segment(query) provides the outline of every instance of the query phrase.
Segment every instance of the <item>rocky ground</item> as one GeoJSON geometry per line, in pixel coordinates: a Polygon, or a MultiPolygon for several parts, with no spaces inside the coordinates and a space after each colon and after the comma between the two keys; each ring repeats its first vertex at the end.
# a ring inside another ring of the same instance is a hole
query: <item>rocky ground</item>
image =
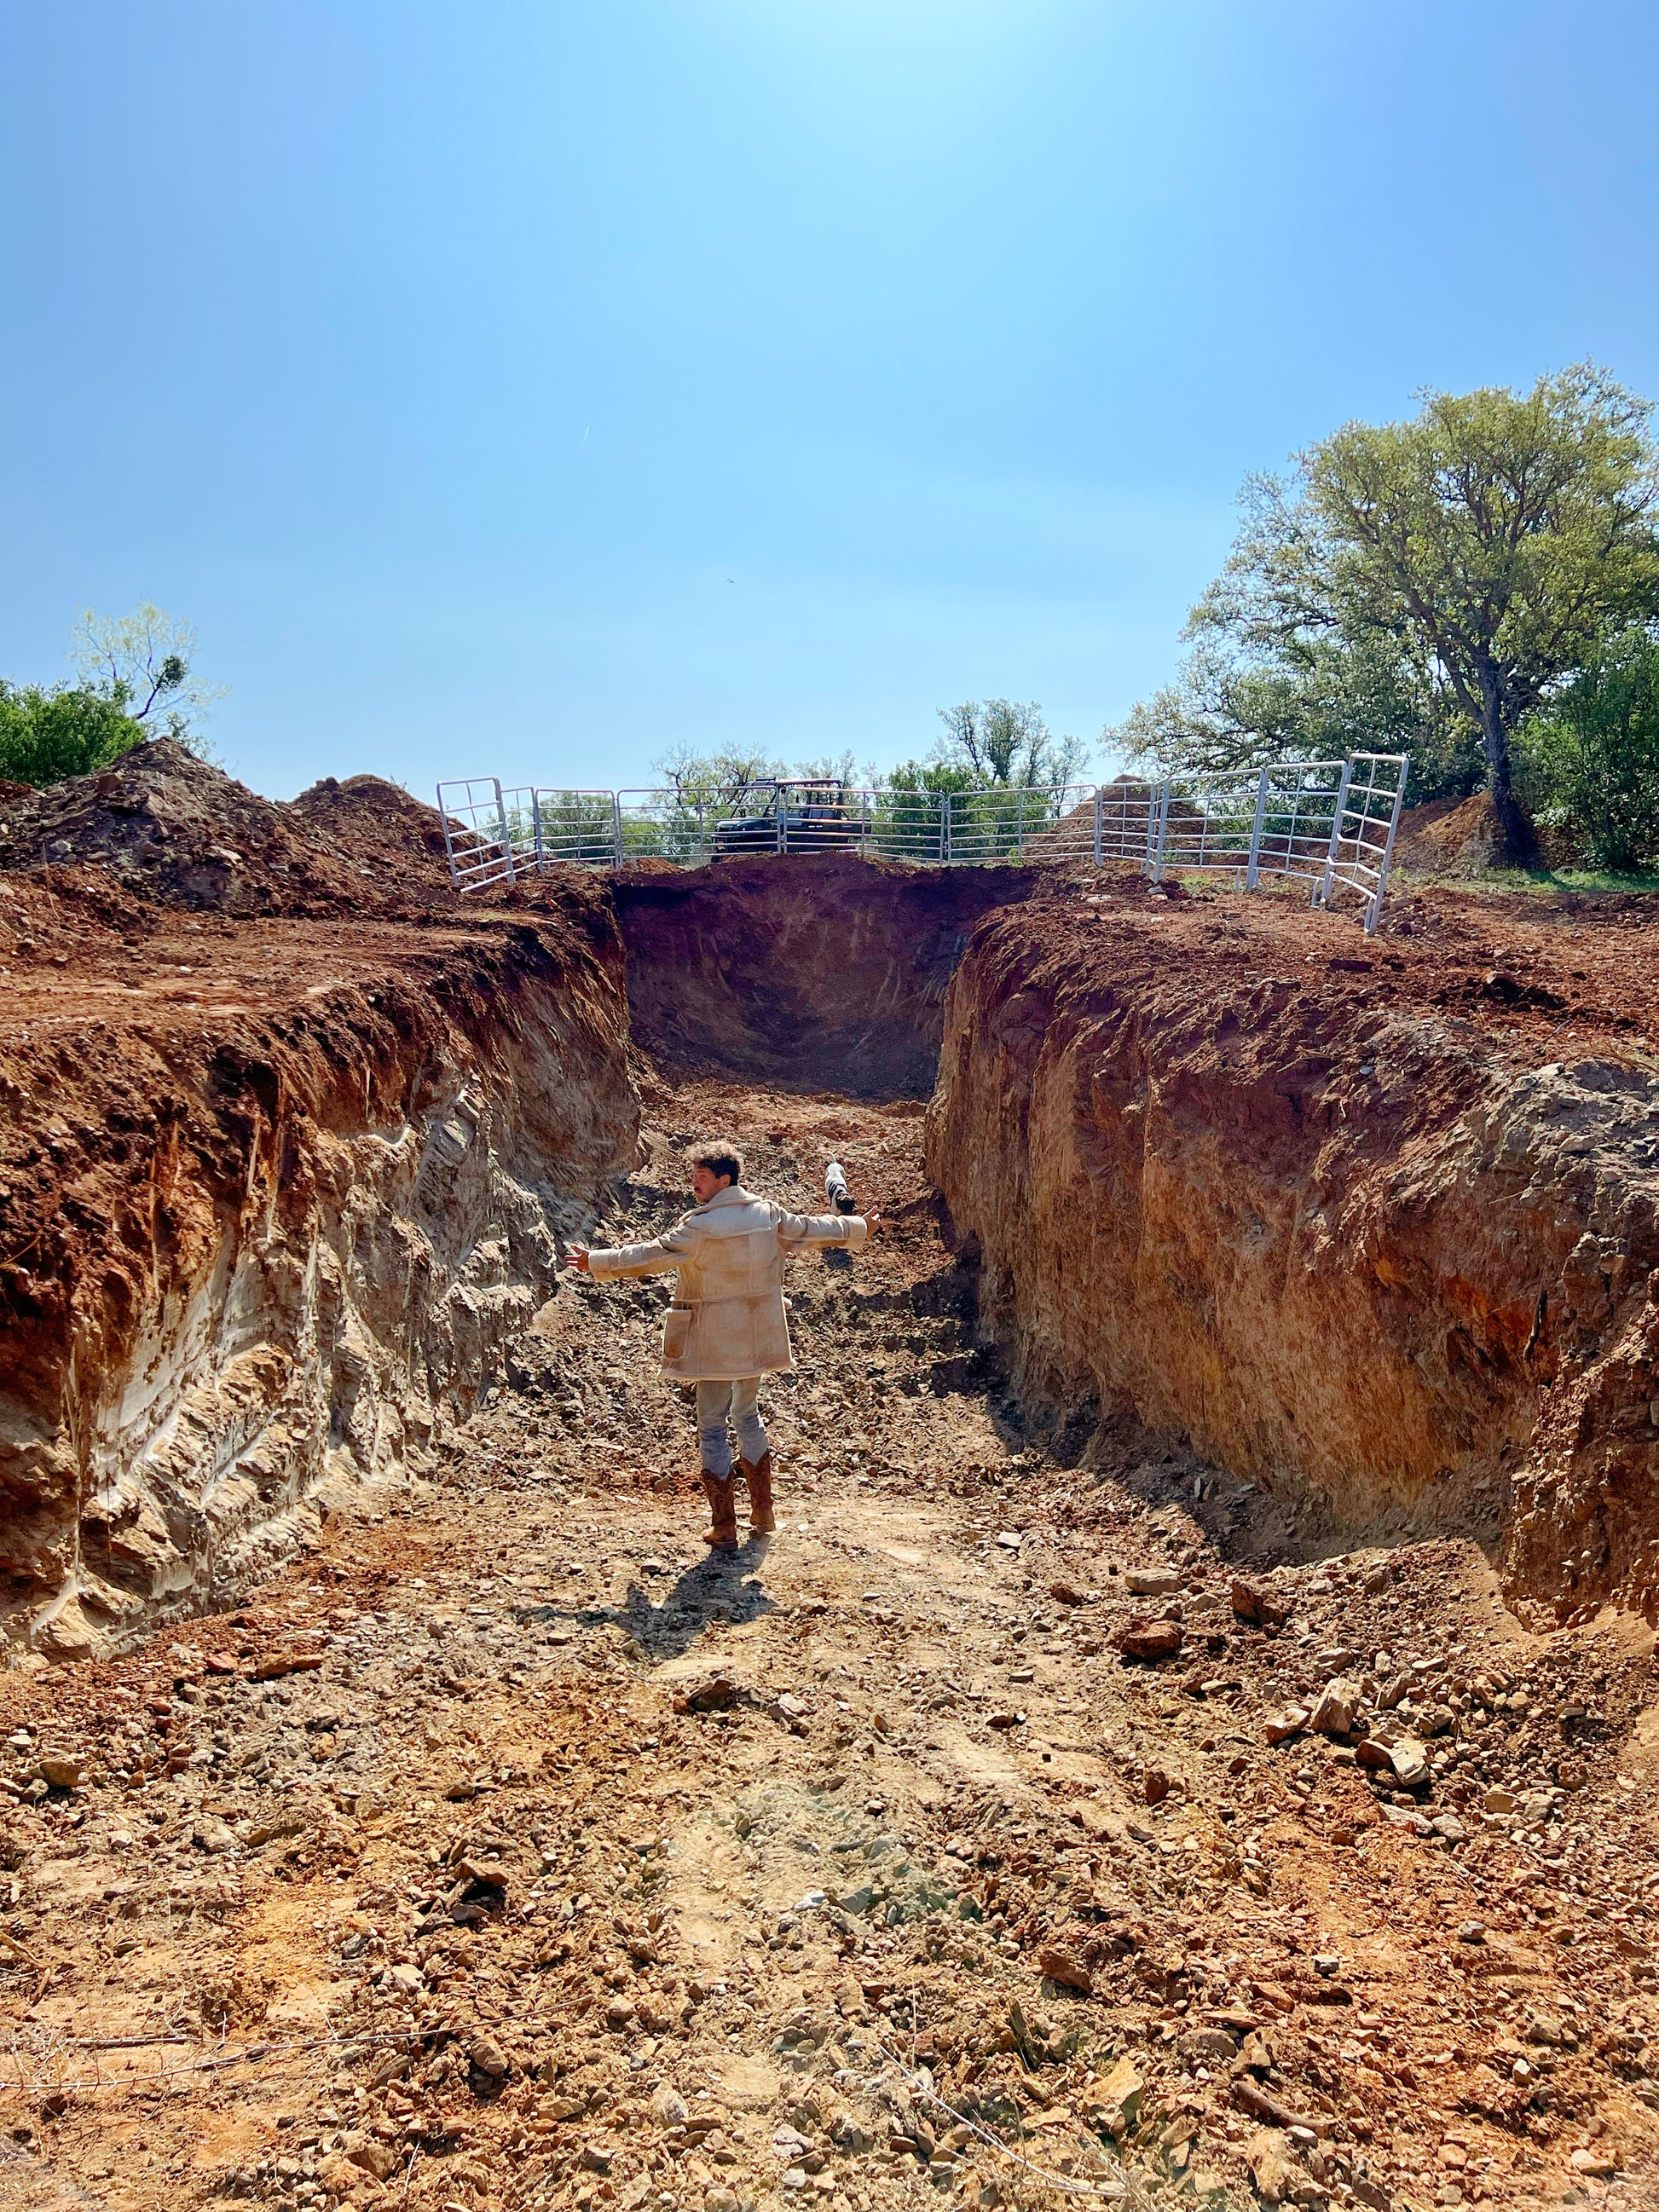
{"type": "Polygon", "coordinates": [[[690,1413],[654,1370],[662,1286],[566,1280],[492,1398],[239,1611],[164,1632],[127,1659],[4,1678],[0,1987],[8,2042],[0,2204],[132,2209],[227,2203],[505,2212],[508,2207],[1060,2203],[1650,2205],[1659,2157],[1659,1992],[1648,1900],[1659,1887],[1650,1633],[1615,1614],[1551,1633],[1507,1612],[1480,1552],[1453,1540],[1333,1558],[1316,1526],[1141,1430],[1032,1434],[974,1333],[975,1281],[921,1175],[919,1107],[871,1108],[705,1086],[647,1094],[649,1160],[607,1234],[647,1234],[678,1212],[684,1139],[725,1126],[747,1144],[757,1188],[809,1205],[832,1152],[890,1225],[870,1252],[793,1263],[799,1376],[770,1389],[781,1526],[728,1565],[703,1556],[690,1413]]]}

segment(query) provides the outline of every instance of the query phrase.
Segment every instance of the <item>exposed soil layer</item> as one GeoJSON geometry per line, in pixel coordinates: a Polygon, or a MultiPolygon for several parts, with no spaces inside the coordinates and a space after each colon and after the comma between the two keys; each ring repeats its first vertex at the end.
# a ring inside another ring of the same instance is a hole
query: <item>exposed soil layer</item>
{"type": "Polygon", "coordinates": [[[598,886],[548,887],[532,916],[451,913],[430,929],[289,919],[280,928],[140,908],[100,869],[80,867],[0,881],[0,910],[15,932],[0,1054],[0,1626],[53,1656],[76,1656],[238,1588],[305,1534],[332,1489],[407,1466],[472,1399],[553,1285],[558,1227],[583,1218],[605,1181],[633,1161],[637,1109],[629,1075],[621,945],[598,886]]]}
{"type": "Polygon", "coordinates": [[[1413,933],[1356,944],[1328,918],[1237,896],[1161,903],[1110,893],[993,916],[977,933],[953,981],[928,1160],[959,1227],[983,1254],[988,1316],[1010,1341],[1022,1387],[1060,1407],[1126,1401],[1240,1474],[1321,1502],[1331,1526],[1350,1533],[1462,1528],[1503,1551],[1515,1588],[1577,1607],[1614,1593],[1651,1614],[1659,1604],[1655,1269],[1659,1267],[1659,1149],[1654,1142],[1654,929],[1624,919],[1589,932],[1541,916],[1520,930],[1444,896],[1395,916],[1413,933]]]}
{"type": "Polygon", "coordinates": [[[720,1073],[814,1091],[825,1086],[862,1097],[925,1097],[932,1089],[942,1030],[945,988],[970,929],[988,911],[1028,897],[1040,874],[1030,868],[941,869],[866,862],[852,855],[738,857],[691,872],[620,872],[612,893],[629,957],[629,997],[635,1040],[673,1078],[720,1073]]]}
{"type": "Polygon", "coordinates": [[[1,2091],[0,2205],[144,2212],[229,2203],[502,2212],[534,2206],[1059,2205],[1081,2184],[1130,2203],[1216,2206],[1651,2205],[1659,2167],[1656,1770],[1650,1638],[1616,1619],[1540,1635],[1504,1609],[1478,1549],[1449,1539],[1305,1560],[1288,1548],[1282,1508],[1124,1417],[1042,1447],[976,1331],[974,1269],[949,1248],[908,1113],[714,1086],[647,1095],[645,1154],[606,1231],[644,1236],[673,1218],[684,1144],[713,1125],[733,1129],[768,1193],[805,1206],[832,1151],[890,1224],[868,1251],[792,1262],[800,1375],[769,1387],[781,1528],[726,1565],[702,1558],[690,1414],[656,1370],[659,1285],[573,1284],[520,1340],[510,1380],[406,1477],[329,1519],[255,1602],[114,1661],[0,1683],[7,1904],[0,1993],[18,2086],[1,2091]],[[1308,1723],[1312,1705],[1342,1692],[1420,1739],[1423,1775],[1409,1790],[1308,1723]],[[1117,1647],[1151,1620],[1176,1633],[1174,1656],[1142,1662],[1117,1647]]]}

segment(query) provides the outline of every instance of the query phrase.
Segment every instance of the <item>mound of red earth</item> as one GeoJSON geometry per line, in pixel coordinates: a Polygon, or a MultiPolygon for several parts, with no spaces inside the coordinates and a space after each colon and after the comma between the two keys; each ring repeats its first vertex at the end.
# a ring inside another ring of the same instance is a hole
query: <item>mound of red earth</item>
{"type": "Polygon", "coordinates": [[[0,870],[91,863],[112,871],[125,890],[146,901],[232,915],[406,913],[411,906],[452,899],[438,816],[396,786],[370,776],[319,783],[290,805],[265,799],[168,738],[142,744],[103,770],[40,789],[11,784],[0,792],[0,870]]]}

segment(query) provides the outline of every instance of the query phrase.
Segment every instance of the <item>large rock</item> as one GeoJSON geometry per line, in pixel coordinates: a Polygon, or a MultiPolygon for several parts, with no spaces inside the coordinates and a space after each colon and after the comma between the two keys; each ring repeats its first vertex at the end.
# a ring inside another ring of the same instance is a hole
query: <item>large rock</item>
{"type": "Polygon", "coordinates": [[[1316,1700],[1310,1716],[1309,1726],[1316,1732],[1334,1736],[1345,1736],[1352,1729],[1362,1695],[1358,1685],[1347,1678],[1339,1677],[1328,1683],[1316,1700]]]}
{"type": "Polygon", "coordinates": [[[1184,1643],[1182,1624],[1170,1620],[1152,1622],[1131,1622],[1117,1631],[1112,1639],[1116,1649],[1127,1657],[1146,1662],[1161,1662],[1178,1656],[1184,1643]]]}

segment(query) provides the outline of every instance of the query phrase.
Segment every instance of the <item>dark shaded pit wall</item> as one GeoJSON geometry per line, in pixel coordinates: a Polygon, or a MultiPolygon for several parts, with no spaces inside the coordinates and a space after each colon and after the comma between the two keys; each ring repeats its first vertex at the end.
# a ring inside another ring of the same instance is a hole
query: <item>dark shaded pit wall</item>
{"type": "MultiPolygon", "coordinates": [[[[1653,1613],[1659,1600],[1656,1179],[1648,1079],[1614,1062],[1504,1071],[1473,1032],[1375,1003],[1339,975],[1226,975],[1134,884],[1105,902],[1036,871],[916,871],[831,856],[732,860],[684,877],[642,871],[544,884],[448,934],[392,932],[380,979],[296,988],[289,1007],[196,1039],[132,1037],[82,1072],[73,1122],[46,1146],[71,1228],[48,1255],[0,1256],[0,1619],[15,1646],[71,1658],[236,1596],[356,1487],[423,1468],[431,1443],[466,1415],[556,1282],[559,1240],[588,1227],[638,1153],[637,1053],[662,1071],[870,1098],[927,1095],[930,1171],[982,1268],[982,1316],[1033,1407],[1127,1408],[1266,1487],[1316,1497],[1338,1527],[1359,1533],[1467,1528],[1501,1553],[1512,1585],[1572,1608],[1611,1594],[1653,1613]]],[[[37,1095],[7,1104],[52,1125],[52,1073],[43,1066],[37,1095]]]]}

